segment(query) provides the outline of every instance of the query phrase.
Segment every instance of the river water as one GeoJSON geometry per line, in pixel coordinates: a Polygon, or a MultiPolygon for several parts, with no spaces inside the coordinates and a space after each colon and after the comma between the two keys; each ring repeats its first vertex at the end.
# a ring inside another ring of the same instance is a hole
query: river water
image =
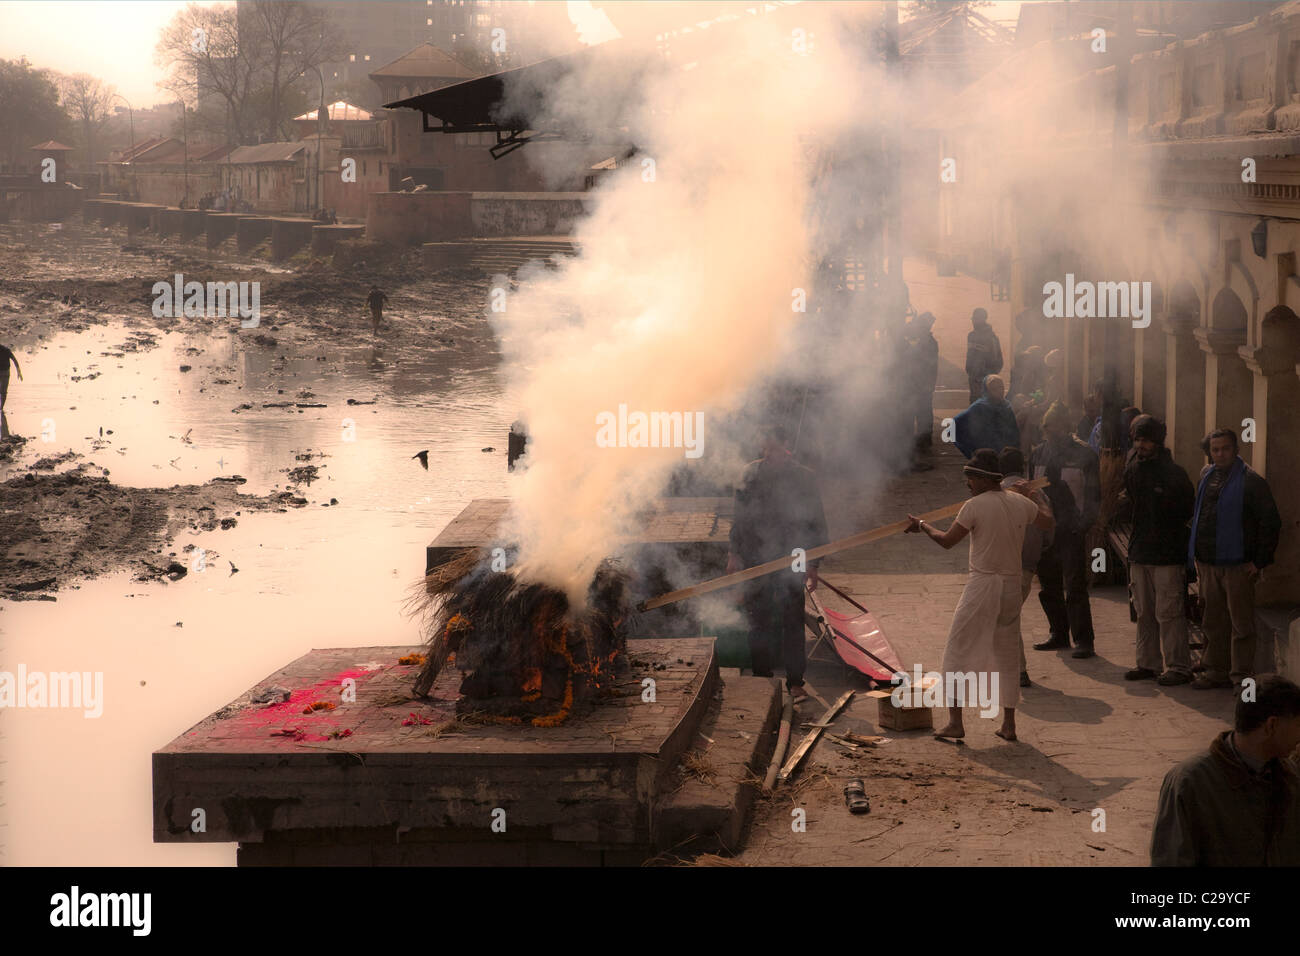
{"type": "Polygon", "coordinates": [[[0,670],[104,672],[104,704],[98,719],[67,708],[0,712],[1,862],[13,865],[234,865],[234,845],[156,845],[152,842],[151,753],[266,676],[312,648],[419,643],[417,626],[402,610],[403,600],[424,570],[424,547],[470,499],[510,494],[505,452],[507,431],[518,411],[503,382],[500,359],[494,350],[398,353],[358,342],[280,349],[253,348],[233,334],[159,333],[157,348],[114,355],[130,330],[114,323],[77,332],[54,332],[20,355],[26,381],[12,383],[6,412],[11,431],[30,437],[23,459],[74,450],[105,469],[116,484],[141,487],[200,484],[220,475],[242,475],[246,493],[263,494],[287,487],[298,454],[320,454],[320,479],[297,489],[311,504],[285,513],[244,513],[230,531],[181,532],[168,550],[203,547],[206,567],[174,583],[140,583],[119,572],[61,588],[57,602],[0,602],[0,670]],[[274,401],[325,403],[324,409],[261,408],[274,401]],[[427,472],[411,456],[427,448],[427,472]],[[377,403],[348,406],[348,398],[377,403]],[[242,402],[255,408],[231,413],[242,402]]]}

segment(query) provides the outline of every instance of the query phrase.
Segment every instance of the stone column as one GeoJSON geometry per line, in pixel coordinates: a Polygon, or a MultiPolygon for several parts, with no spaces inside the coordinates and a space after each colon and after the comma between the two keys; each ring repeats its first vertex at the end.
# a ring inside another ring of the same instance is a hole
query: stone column
{"type": "Polygon", "coordinates": [[[1163,324],[1166,335],[1166,419],[1168,431],[1167,443],[1175,460],[1195,479],[1206,460],[1199,445],[1205,433],[1205,358],[1195,338],[1196,323],[1167,318],[1163,324]]]}
{"type": "MultiPolygon", "coordinates": [[[[1194,337],[1205,355],[1205,389],[1204,400],[1206,431],[1221,427],[1232,428],[1239,436],[1242,431],[1242,420],[1252,415],[1254,385],[1250,373],[1238,352],[1239,348],[1245,345],[1245,330],[1221,330],[1197,328],[1194,337]]],[[[1245,461],[1253,466],[1254,443],[1240,443],[1240,454],[1245,461]]]]}
{"type": "Polygon", "coordinates": [[[1300,603],[1300,483],[1295,480],[1300,471],[1300,366],[1291,366],[1292,355],[1279,355],[1279,349],[1241,347],[1239,354],[1252,377],[1256,439],[1253,445],[1253,468],[1267,479],[1282,518],[1282,530],[1274,566],[1270,567],[1257,588],[1256,596],[1258,604],[1300,603]]]}
{"type": "Polygon", "coordinates": [[[1166,419],[1166,349],[1165,336],[1162,330],[1164,316],[1152,319],[1152,324],[1147,328],[1134,330],[1134,351],[1133,360],[1134,372],[1133,395],[1134,403],[1144,412],[1162,419],[1166,419]]]}

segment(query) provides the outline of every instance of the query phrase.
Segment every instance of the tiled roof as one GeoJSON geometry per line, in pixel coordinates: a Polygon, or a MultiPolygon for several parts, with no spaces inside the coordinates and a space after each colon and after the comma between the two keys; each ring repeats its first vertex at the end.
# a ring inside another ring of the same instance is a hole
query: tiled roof
{"type": "Polygon", "coordinates": [[[450,54],[430,43],[425,43],[388,64],[370,73],[369,77],[409,77],[413,78],[444,77],[463,79],[475,78],[479,74],[466,66],[450,54]]]}
{"type": "Polygon", "coordinates": [[[307,148],[303,142],[274,142],[251,146],[239,147],[231,153],[227,161],[232,164],[251,164],[292,161],[297,154],[307,148]]]}

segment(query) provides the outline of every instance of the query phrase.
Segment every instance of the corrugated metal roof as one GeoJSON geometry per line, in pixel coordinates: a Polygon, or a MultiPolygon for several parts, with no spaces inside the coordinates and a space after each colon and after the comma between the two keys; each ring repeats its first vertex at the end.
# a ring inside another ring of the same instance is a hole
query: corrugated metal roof
{"type": "Polygon", "coordinates": [[[251,164],[292,161],[300,151],[304,151],[307,147],[302,142],[273,142],[252,146],[239,147],[231,153],[227,161],[232,164],[251,164]]]}
{"type": "Polygon", "coordinates": [[[31,147],[32,150],[47,151],[53,151],[58,150],[71,151],[76,148],[56,142],[58,141],[50,140],[31,147]]]}
{"type": "Polygon", "coordinates": [[[609,102],[634,102],[639,93],[639,85],[648,71],[664,67],[652,50],[634,46],[620,38],[591,47],[499,73],[480,77],[384,105],[384,109],[407,108],[419,110],[455,127],[491,126],[502,129],[536,129],[532,124],[544,112],[544,96],[572,72],[593,63],[604,63],[609,81],[605,91],[609,102]],[[508,114],[496,112],[504,98],[507,83],[512,91],[508,114]]]}

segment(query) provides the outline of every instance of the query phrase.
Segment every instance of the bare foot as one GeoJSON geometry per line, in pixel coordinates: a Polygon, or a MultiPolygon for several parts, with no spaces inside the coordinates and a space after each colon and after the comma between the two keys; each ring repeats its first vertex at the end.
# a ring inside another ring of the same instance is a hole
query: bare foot
{"type": "Polygon", "coordinates": [[[940,729],[933,732],[933,736],[937,738],[952,739],[959,739],[964,737],[964,726],[959,724],[953,724],[951,723],[940,729]]]}
{"type": "Polygon", "coordinates": [[[995,735],[1007,741],[1014,742],[1018,740],[1014,728],[1009,728],[1004,726],[995,732],[995,735]]]}

